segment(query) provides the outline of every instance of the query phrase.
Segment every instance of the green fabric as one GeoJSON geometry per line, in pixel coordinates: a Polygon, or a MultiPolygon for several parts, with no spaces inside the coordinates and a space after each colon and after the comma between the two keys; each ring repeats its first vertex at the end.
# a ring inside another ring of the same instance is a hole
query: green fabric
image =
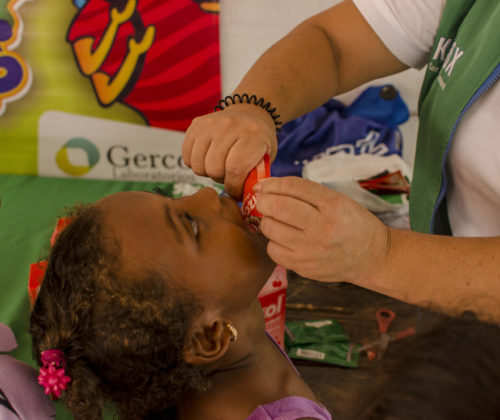
{"type": "MultiPolygon", "coordinates": [[[[151,191],[156,185],[165,188],[166,184],[156,183],[126,182],[37,177],[18,175],[0,175],[0,256],[0,321],[10,326],[15,333],[19,346],[11,355],[36,367],[31,357],[31,344],[28,331],[30,309],[27,291],[30,264],[44,258],[49,248],[49,240],[58,217],[63,214],[65,207],[70,207],[77,203],[89,203],[115,192],[129,190],[144,190],[151,191]]],[[[58,419],[72,418],[69,414],[63,410],[62,404],[57,403],[58,419]]]]}
{"type": "MultiPolygon", "coordinates": [[[[498,65],[500,56],[500,2],[488,0],[455,0],[447,1],[431,54],[419,101],[419,116],[420,122],[410,203],[410,218],[413,230],[430,233],[433,212],[443,183],[442,164],[455,123],[466,105],[474,94],[498,65]]],[[[435,233],[445,233],[448,223],[445,201],[437,214],[435,233]]]]}

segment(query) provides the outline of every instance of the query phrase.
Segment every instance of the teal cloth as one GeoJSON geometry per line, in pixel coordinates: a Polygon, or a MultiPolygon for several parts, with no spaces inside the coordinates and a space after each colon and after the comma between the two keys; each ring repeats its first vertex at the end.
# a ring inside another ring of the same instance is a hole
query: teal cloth
{"type": "MultiPolygon", "coordinates": [[[[58,217],[64,214],[64,209],[78,203],[89,203],[115,192],[131,190],[151,191],[155,186],[165,187],[165,184],[159,183],[91,180],[40,177],[19,175],[0,175],[0,318],[0,322],[7,324],[14,332],[20,346],[11,355],[35,367],[36,365],[31,356],[31,343],[28,331],[30,309],[27,289],[30,264],[45,258],[50,246],[49,240],[58,217]]],[[[58,404],[57,419],[63,419],[72,417],[58,404]]]]}

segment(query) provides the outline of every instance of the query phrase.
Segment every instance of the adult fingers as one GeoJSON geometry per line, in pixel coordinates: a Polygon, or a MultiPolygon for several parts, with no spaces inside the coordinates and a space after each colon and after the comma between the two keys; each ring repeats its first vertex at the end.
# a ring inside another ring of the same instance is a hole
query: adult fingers
{"type": "Polygon", "coordinates": [[[334,191],[322,185],[312,181],[297,177],[282,177],[280,178],[268,178],[261,181],[255,189],[259,194],[273,194],[283,196],[291,197],[304,202],[319,209],[324,206],[325,196],[335,195],[334,191]]]}
{"type": "Polygon", "coordinates": [[[304,241],[305,235],[303,231],[295,227],[281,222],[281,221],[268,217],[263,217],[260,224],[260,230],[269,240],[279,244],[291,250],[295,249],[294,245],[304,241]]]}
{"type": "Polygon", "coordinates": [[[310,269],[316,265],[316,261],[312,261],[306,260],[306,255],[300,250],[291,249],[278,242],[269,241],[267,247],[267,252],[270,258],[277,264],[289,270],[291,270],[306,278],[317,279],[309,275],[314,273],[314,269],[310,269]]]}
{"type": "Polygon", "coordinates": [[[213,140],[212,138],[207,136],[203,136],[196,139],[193,145],[191,155],[191,168],[196,175],[203,176],[207,176],[205,164],[206,160],[206,155],[208,151],[213,140]]]}
{"type": "Polygon", "coordinates": [[[253,140],[249,138],[241,138],[234,143],[226,157],[225,166],[225,176],[224,181],[226,192],[233,197],[237,199],[241,198],[243,186],[245,180],[248,174],[262,159],[268,148],[266,143],[261,141],[253,140]]]}
{"type": "Polygon", "coordinates": [[[206,176],[213,174],[213,178],[223,178],[223,172],[225,155],[222,156],[222,162],[214,162],[210,161],[209,167],[207,169],[207,155],[214,146],[221,142],[223,143],[221,147],[230,148],[230,134],[228,134],[228,129],[229,125],[226,118],[221,117],[218,113],[212,113],[194,119],[188,128],[186,134],[182,147],[182,151],[184,163],[194,171],[197,175],[206,176]],[[220,171],[221,166],[222,168],[222,175],[220,171]]]}
{"type": "Polygon", "coordinates": [[[185,138],[182,144],[182,155],[184,163],[186,166],[191,167],[191,156],[193,144],[194,144],[195,138],[194,133],[190,132],[190,128],[189,126],[186,132],[185,138]]]}
{"type": "MultiPolygon", "coordinates": [[[[194,146],[200,141],[204,141],[201,139],[205,138],[204,142],[209,141],[210,138],[208,134],[209,130],[203,128],[207,119],[206,116],[195,117],[186,131],[185,138],[182,145],[182,154],[184,162],[187,166],[191,168],[193,162],[192,155],[194,146]]],[[[197,166],[200,167],[199,163],[197,166]]]]}
{"type": "Polygon", "coordinates": [[[210,144],[205,157],[205,169],[208,176],[215,180],[221,180],[223,183],[226,173],[226,163],[227,157],[231,148],[236,141],[236,137],[231,135],[225,135],[216,138],[210,144]]]}
{"type": "MultiPolygon", "coordinates": [[[[318,221],[319,213],[318,209],[309,203],[291,196],[269,193],[264,193],[260,192],[258,196],[257,203],[257,210],[265,216],[268,216],[280,222],[299,230],[303,230],[311,226],[318,221]]],[[[266,236],[271,239],[267,234],[266,236]]]]}
{"type": "Polygon", "coordinates": [[[293,265],[294,258],[295,254],[294,251],[286,247],[281,244],[276,242],[270,241],[267,246],[267,252],[270,258],[277,264],[290,270],[294,270],[293,265]]]}

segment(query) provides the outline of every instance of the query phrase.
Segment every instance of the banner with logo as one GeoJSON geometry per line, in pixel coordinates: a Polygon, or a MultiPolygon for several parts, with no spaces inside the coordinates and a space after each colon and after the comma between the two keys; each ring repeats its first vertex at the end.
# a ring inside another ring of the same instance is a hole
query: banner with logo
{"type": "Polygon", "coordinates": [[[76,177],[90,179],[110,179],[124,181],[157,182],[193,182],[212,185],[208,178],[199,177],[183,164],[181,147],[184,136],[184,132],[156,128],[56,111],[47,111],[40,117],[38,131],[39,142],[38,163],[39,173],[44,176],[65,177],[76,177]]]}
{"type": "Polygon", "coordinates": [[[194,117],[210,112],[220,98],[219,0],[0,0],[0,172],[5,173],[119,179],[144,179],[155,176],[170,181],[193,177],[183,165],[179,154],[184,132],[194,117]]]}

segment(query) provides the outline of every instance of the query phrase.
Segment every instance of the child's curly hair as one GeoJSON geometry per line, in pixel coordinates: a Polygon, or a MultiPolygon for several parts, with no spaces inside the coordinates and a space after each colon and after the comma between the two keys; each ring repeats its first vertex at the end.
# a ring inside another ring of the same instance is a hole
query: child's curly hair
{"type": "Polygon", "coordinates": [[[54,348],[64,352],[67,365],[66,372],[72,378],[64,398],[76,419],[102,419],[104,406],[111,401],[121,418],[170,417],[175,411],[175,405],[187,390],[205,390],[209,385],[207,377],[196,366],[188,365],[182,357],[187,333],[193,319],[201,310],[201,305],[197,299],[186,291],[173,290],[169,287],[167,275],[151,269],[144,272],[143,278],[131,278],[121,270],[119,244],[104,233],[102,213],[94,206],[79,208],[73,222],[60,234],[51,252],[44,280],[32,312],[30,329],[34,357],[41,365],[40,352],[54,348]]]}

